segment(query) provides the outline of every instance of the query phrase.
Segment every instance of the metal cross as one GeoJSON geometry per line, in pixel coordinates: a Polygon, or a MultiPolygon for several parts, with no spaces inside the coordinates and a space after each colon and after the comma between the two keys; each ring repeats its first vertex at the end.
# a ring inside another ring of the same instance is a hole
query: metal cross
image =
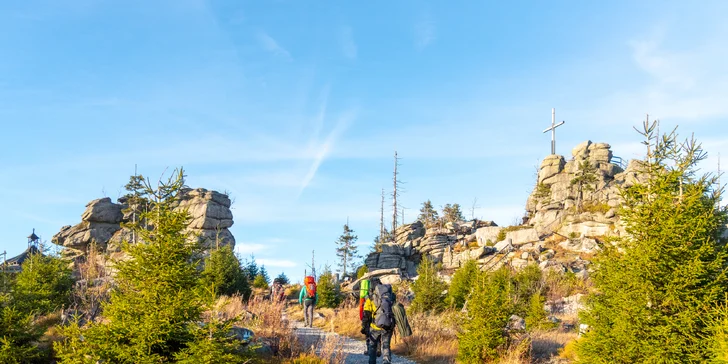
{"type": "Polygon", "coordinates": [[[543,131],[543,133],[550,131],[552,132],[551,151],[552,155],[556,154],[555,147],[555,129],[565,123],[565,121],[563,121],[557,124],[555,124],[555,108],[552,108],[552,122],[551,127],[550,127],[543,131]]]}

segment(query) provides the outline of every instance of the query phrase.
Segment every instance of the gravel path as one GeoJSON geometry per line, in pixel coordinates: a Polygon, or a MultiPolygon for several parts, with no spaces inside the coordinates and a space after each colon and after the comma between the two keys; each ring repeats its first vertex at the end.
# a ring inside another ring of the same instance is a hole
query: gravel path
{"type": "MultiPolygon", "coordinates": [[[[368,356],[364,355],[366,348],[365,341],[355,340],[355,339],[339,335],[335,333],[326,332],[318,328],[310,328],[304,327],[303,323],[299,321],[294,321],[291,324],[299,340],[307,346],[318,345],[328,337],[333,336],[339,338],[343,341],[342,352],[346,355],[345,364],[368,364],[368,356]]],[[[392,364],[416,364],[416,362],[392,354],[392,364]]],[[[381,357],[377,359],[377,363],[382,363],[381,357]]]]}

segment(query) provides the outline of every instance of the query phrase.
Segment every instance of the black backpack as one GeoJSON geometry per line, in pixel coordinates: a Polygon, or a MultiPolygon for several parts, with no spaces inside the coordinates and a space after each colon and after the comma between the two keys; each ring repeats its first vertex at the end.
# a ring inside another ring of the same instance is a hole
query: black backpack
{"type": "Polygon", "coordinates": [[[395,319],[393,311],[393,306],[396,300],[394,294],[393,294],[391,285],[387,284],[380,284],[375,287],[373,297],[373,302],[376,308],[374,315],[374,324],[378,327],[384,330],[389,331],[393,330],[395,326],[395,319]]]}

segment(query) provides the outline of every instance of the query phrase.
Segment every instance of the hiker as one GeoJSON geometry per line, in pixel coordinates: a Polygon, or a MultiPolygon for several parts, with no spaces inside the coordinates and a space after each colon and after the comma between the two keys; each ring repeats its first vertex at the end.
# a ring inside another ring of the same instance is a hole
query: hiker
{"type": "Polygon", "coordinates": [[[281,283],[277,281],[273,283],[271,291],[271,301],[276,302],[274,303],[282,302],[285,294],[285,290],[282,284],[281,283]]]}
{"type": "Polygon", "coordinates": [[[396,299],[389,284],[382,284],[378,279],[374,278],[370,280],[369,294],[364,302],[362,325],[361,333],[367,337],[367,344],[369,360],[369,364],[376,364],[377,353],[380,346],[383,359],[383,364],[387,364],[391,363],[391,357],[390,344],[395,326],[395,319],[393,311],[393,307],[396,299]]]}
{"type": "Polygon", "coordinates": [[[301,290],[299,297],[299,303],[303,306],[305,322],[305,326],[309,327],[313,327],[313,318],[314,308],[317,303],[318,297],[316,290],[316,284],[314,276],[306,276],[304,279],[304,284],[301,290]]]}

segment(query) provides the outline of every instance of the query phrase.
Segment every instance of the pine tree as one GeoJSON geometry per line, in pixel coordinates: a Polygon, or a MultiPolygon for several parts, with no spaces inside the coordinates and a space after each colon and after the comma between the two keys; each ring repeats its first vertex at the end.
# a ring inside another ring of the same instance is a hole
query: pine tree
{"type": "Polygon", "coordinates": [[[282,285],[286,285],[290,283],[290,282],[289,278],[284,274],[286,273],[281,272],[279,276],[278,276],[274,279],[274,283],[278,283],[282,285]]]}
{"type": "Polygon", "coordinates": [[[451,308],[458,309],[462,309],[470,293],[471,289],[479,271],[477,263],[473,260],[468,260],[464,265],[455,271],[450,286],[448,290],[447,303],[451,308]]]}
{"type": "Polygon", "coordinates": [[[33,315],[29,313],[24,313],[10,306],[4,305],[0,307],[0,363],[16,364],[35,363],[40,363],[43,355],[33,343],[38,341],[43,333],[33,322],[33,315]]]}
{"type": "Polygon", "coordinates": [[[318,301],[317,306],[327,308],[337,308],[343,299],[340,291],[340,287],[334,280],[330,267],[326,266],[318,281],[317,286],[318,301]]]}
{"type": "Polygon", "coordinates": [[[498,354],[507,346],[508,340],[505,328],[510,317],[514,312],[511,295],[513,287],[509,270],[502,268],[494,272],[479,272],[476,276],[473,287],[471,297],[468,301],[466,318],[461,327],[461,331],[458,335],[458,353],[457,358],[459,363],[480,363],[491,362],[498,358],[498,354]]]}
{"type": "Polygon", "coordinates": [[[587,309],[582,313],[581,321],[591,328],[576,345],[580,362],[606,363],[673,362],[706,362],[710,357],[710,329],[705,316],[706,310],[718,306],[724,299],[727,289],[725,245],[719,241],[719,235],[726,222],[726,211],[715,209],[718,194],[712,192],[713,176],[696,174],[696,164],[706,156],[699,144],[692,139],[679,144],[675,131],[658,137],[655,132],[656,124],[645,122],[644,130],[641,134],[646,137],[647,158],[639,164],[641,175],[634,184],[621,192],[624,200],[620,214],[627,233],[613,244],[607,244],[594,262],[593,282],[597,293],[589,296],[587,309]]]}
{"type": "Polygon", "coordinates": [[[141,212],[140,220],[146,223],[132,225],[142,243],[136,244],[123,243],[123,250],[130,259],[116,262],[115,287],[111,293],[110,301],[103,306],[104,319],[81,328],[76,323],[62,329],[65,340],[55,343],[56,354],[61,363],[86,363],[103,362],[126,363],[149,363],[168,362],[181,357],[201,358],[190,351],[205,344],[199,340],[210,340],[212,345],[218,348],[227,347],[213,322],[199,326],[203,312],[214,299],[214,292],[205,290],[200,284],[200,275],[197,269],[198,263],[195,258],[203,251],[199,245],[192,243],[187,229],[190,221],[188,212],[174,210],[173,205],[184,186],[183,170],[178,170],[165,182],[154,187],[146,180],[144,192],[150,202],[149,210],[141,212]],[[207,330],[211,335],[201,335],[199,330],[207,330]]]}
{"type": "Polygon", "coordinates": [[[264,289],[268,289],[269,285],[265,278],[262,274],[258,274],[255,278],[253,282],[253,287],[255,288],[264,289]]]}
{"type": "Polygon", "coordinates": [[[248,281],[253,282],[258,274],[259,273],[259,269],[255,260],[255,256],[251,254],[250,259],[246,259],[245,266],[244,264],[244,269],[245,271],[248,276],[248,281]]]}
{"type": "Polygon", "coordinates": [[[577,207],[580,212],[583,204],[583,198],[584,192],[590,192],[595,190],[595,186],[594,186],[598,179],[596,173],[597,169],[588,160],[584,160],[578,165],[578,169],[574,177],[570,182],[570,186],[576,186],[577,192],[577,207]]]}
{"type": "Polygon", "coordinates": [[[357,271],[356,275],[356,279],[358,279],[364,276],[369,271],[367,265],[362,265],[357,271]]]}
{"type": "Polygon", "coordinates": [[[30,256],[23,265],[23,270],[16,276],[13,292],[13,301],[15,308],[24,313],[46,314],[54,311],[69,303],[70,294],[73,283],[70,270],[67,263],[56,257],[35,253],[30,256]]]}
{"type": "Polygon", "coordinates": [[[231,247],[224,246],[211,252],[209,257],[205,261],[205,266],[201,276],[203,286],[208,288],[213,287],[217,295],[227,295],[240,294],[246,299],[250,297],[251,291],[250,284],[246,273],[240,264],[231,247]]]}
{"type": "Polygon", "coordinates": [[[445,306],[445,297],[443,293],[448,287],[437,275],[437,267],[433,261],[426,257],[420,263],[417,270],[418,276],[412,285],[412,289],[415,297],[412,302],[411,308],[413,312],[439,312],[443,310],[445,306]]]}
{"type": "Polygon", "coordinates": [[[358,237],[353,234],[355,230],[350,229],[348,222],[344,226],[342,235],[335,242],[337,246],[336,251],[337,256],[340,260],[339,266],[340,266],[342,273],[342,277],[346,276],[347,272],[347,269],[351,268],[350,271],[355,271],[356,267],[355,258],[361,258],[358,254],[358,249],[356,243],[358,237]]]}
{"type": "Polygon", "coordinates": [[[461,209],[460,205],[456,203],[452,205],[448,203],[443,207],[442,212],[443,216],[442,217],[443,222],[447,223],[448,222],[454,222],[463,221],[464,219],[461,209]]]}
{"type": "Polygon", "coordinates": [[[547,319],[548,318],[546,310],[544,309],[545,301],[544,297],[539,293],[531,295],[528,308],[525,317],[526,328],[530,331],[534,330],[548,327],[550,323],[547,319]]]}
{"type": "Polygon", "coordinates": [[[432,226],[437,220],[439,218],[438,213],[432,204],[430,200],[428,200],[424,202],[423,201],[418,218],[419,221],[423,222],[426,227],[432,226]]]}
{"type": "Polygon", "coordinates": [[[262,265],[259,271],[259,275],[262,276],[267,286],[270,282],[270,278],[264,265],[262,265]]]}

